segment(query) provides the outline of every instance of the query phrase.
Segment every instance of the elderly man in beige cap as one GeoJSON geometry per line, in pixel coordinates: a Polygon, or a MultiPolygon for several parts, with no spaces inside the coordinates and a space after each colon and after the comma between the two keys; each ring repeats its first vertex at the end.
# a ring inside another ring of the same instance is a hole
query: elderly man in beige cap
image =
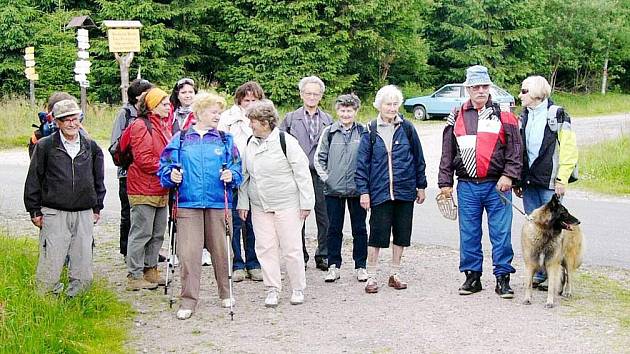
{"type": "Polygon", "coordinates": [[[24,189],[24,201],[26,209],[30,214],[32,223],[41,230],[39,246],[40,255],[36,273],[38,288],[41,293],[52,292],[59,295],[65,286],[59,280],[66,258],[68,258],[69,287],[66,293],[70,297],[75,296],[90,285],[93,278],[92,263],[93,229],[95,223],[99,220],[105,194],[103,153],[98,145],[80,131],[80,119],[81,111],[76,101],[69,99],[56,102],[52,112],[59,130],[53,134],[38,141],[32,157],[24,189]]]}

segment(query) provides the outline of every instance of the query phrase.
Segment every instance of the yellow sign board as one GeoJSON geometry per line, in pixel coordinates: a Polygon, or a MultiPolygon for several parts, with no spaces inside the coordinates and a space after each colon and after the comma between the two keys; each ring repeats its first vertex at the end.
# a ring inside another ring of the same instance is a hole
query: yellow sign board
{"type": "Polygon", "coordinates": [[[39,79],[39,76],[36,72],[35,74],[29,75],[27,75],[27,79],[29,80],[36,81],[39,79]]]}
{"type": "Polygon", "coordinates": [[[24,73],[28,76],[35,74],[35,68],[33,67],[27,67],[26,69],[25,67],[24,73]]]}
{"type": "Polygon", "coordinates": [[[136,53],[140,51],[140,36],[138,28],[109,28],[108,31],[108,36],[109,52],[123,53],[132,52],[136,52],[136,53]]]}
{"type": "Polygon", "coordinates": [[[25,54],[34,54],[34,47],[26,47],[25,50],[25,54]]]}

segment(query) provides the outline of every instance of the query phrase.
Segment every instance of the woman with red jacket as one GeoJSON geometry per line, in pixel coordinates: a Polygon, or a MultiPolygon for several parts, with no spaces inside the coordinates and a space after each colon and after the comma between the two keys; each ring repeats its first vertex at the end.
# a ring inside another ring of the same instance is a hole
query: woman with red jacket
{"type": "Polygon", "coordinates": [[[139,97],[140,107],[137,119],[129,126],[131,137],[131,149],[134,159],[128,170],[127,181],[127,191],[131,208],[131,225],[128,242],[127,259],[128,277],[127,290],[154,289],[160,285],[164,285],[164,280],[160,276],[157,269],[159,251],[162,245],[167,222],[167,211],[168,191],[161,186],[157,173],[159,165],[160,154],[171,138],[169,115],[170,105],[168,94],[159,88],[153,88],[139,97]]]}

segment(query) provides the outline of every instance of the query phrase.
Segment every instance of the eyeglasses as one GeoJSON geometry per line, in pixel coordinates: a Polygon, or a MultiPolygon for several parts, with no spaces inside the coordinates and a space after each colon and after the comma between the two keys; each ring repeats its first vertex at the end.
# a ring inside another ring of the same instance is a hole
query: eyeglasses
{"type": "Polygon", "coordinates": [[[188,85],[194,86],[195,85],[194,80],[193,80],[189,78],[182,78],[177,82],[177,86],[181,86],[185,84],[190,84],[188,85]]]}
{"type": "Polygon", "coordinates": [[[302,95],[306,96],[307,97],[321,97],[322,95],[322,93],[320,92],[306,92],[302,91],[302,95]]]}
{"type": "Polygon", "coordinates": [[[521,88],[520,91],[520,93],[524,95],[527,94],[528,94],[529,90],[527,89],[521,88]]]}
{"type": "Polygon", "coordinates": [[[80,118],[73,118],[67,117],[69,118],[59,118],[58,120],[63,123],[65,124],[76,123],[80,122],[80,118]]]}

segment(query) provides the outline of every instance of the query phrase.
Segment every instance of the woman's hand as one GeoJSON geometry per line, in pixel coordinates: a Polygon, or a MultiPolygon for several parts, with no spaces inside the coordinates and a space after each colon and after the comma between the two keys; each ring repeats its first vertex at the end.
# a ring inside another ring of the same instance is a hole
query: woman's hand
{"type": "Polygon", "coordinates": [[[360,204],[366,211],[370,209],[370,195],[368,194],[362,194],[360,197],[360,204]]]}
{"type": "Polygon", "coordinates": [[[300,219],[304,220],[309,216],[310,212],[310,210],[305,209],[301,209],[300,212],[300,219]]]}
{"type": "Polygon", "coordinates": [[[238,211],[239,216],[242,221],[246,221],[248,214],[248,210],[244,209],[237,209],[238,211]]]}
{"type": "Polygon", "coordinates": [[[182,178],[183,174],[179,169],[174,168],[171,170],[170,177],[171,181],[175,183],[175,184],[179,184],[182,182],[182,178]]]}
{"type": "Polygon", "coordinates": [[[225,169],[221,171],[220,180],[226,183],[230,183],[232,181],[233,177],[231,170],[227,169],[225,169]]]}
{"type": "Polygon", "coordinates": [[[564,184],[557,181],[555,183],[555,194],[556,194],[560,197],[564,196],[564,195],[566,191],[566,187],[564,184]]]}

